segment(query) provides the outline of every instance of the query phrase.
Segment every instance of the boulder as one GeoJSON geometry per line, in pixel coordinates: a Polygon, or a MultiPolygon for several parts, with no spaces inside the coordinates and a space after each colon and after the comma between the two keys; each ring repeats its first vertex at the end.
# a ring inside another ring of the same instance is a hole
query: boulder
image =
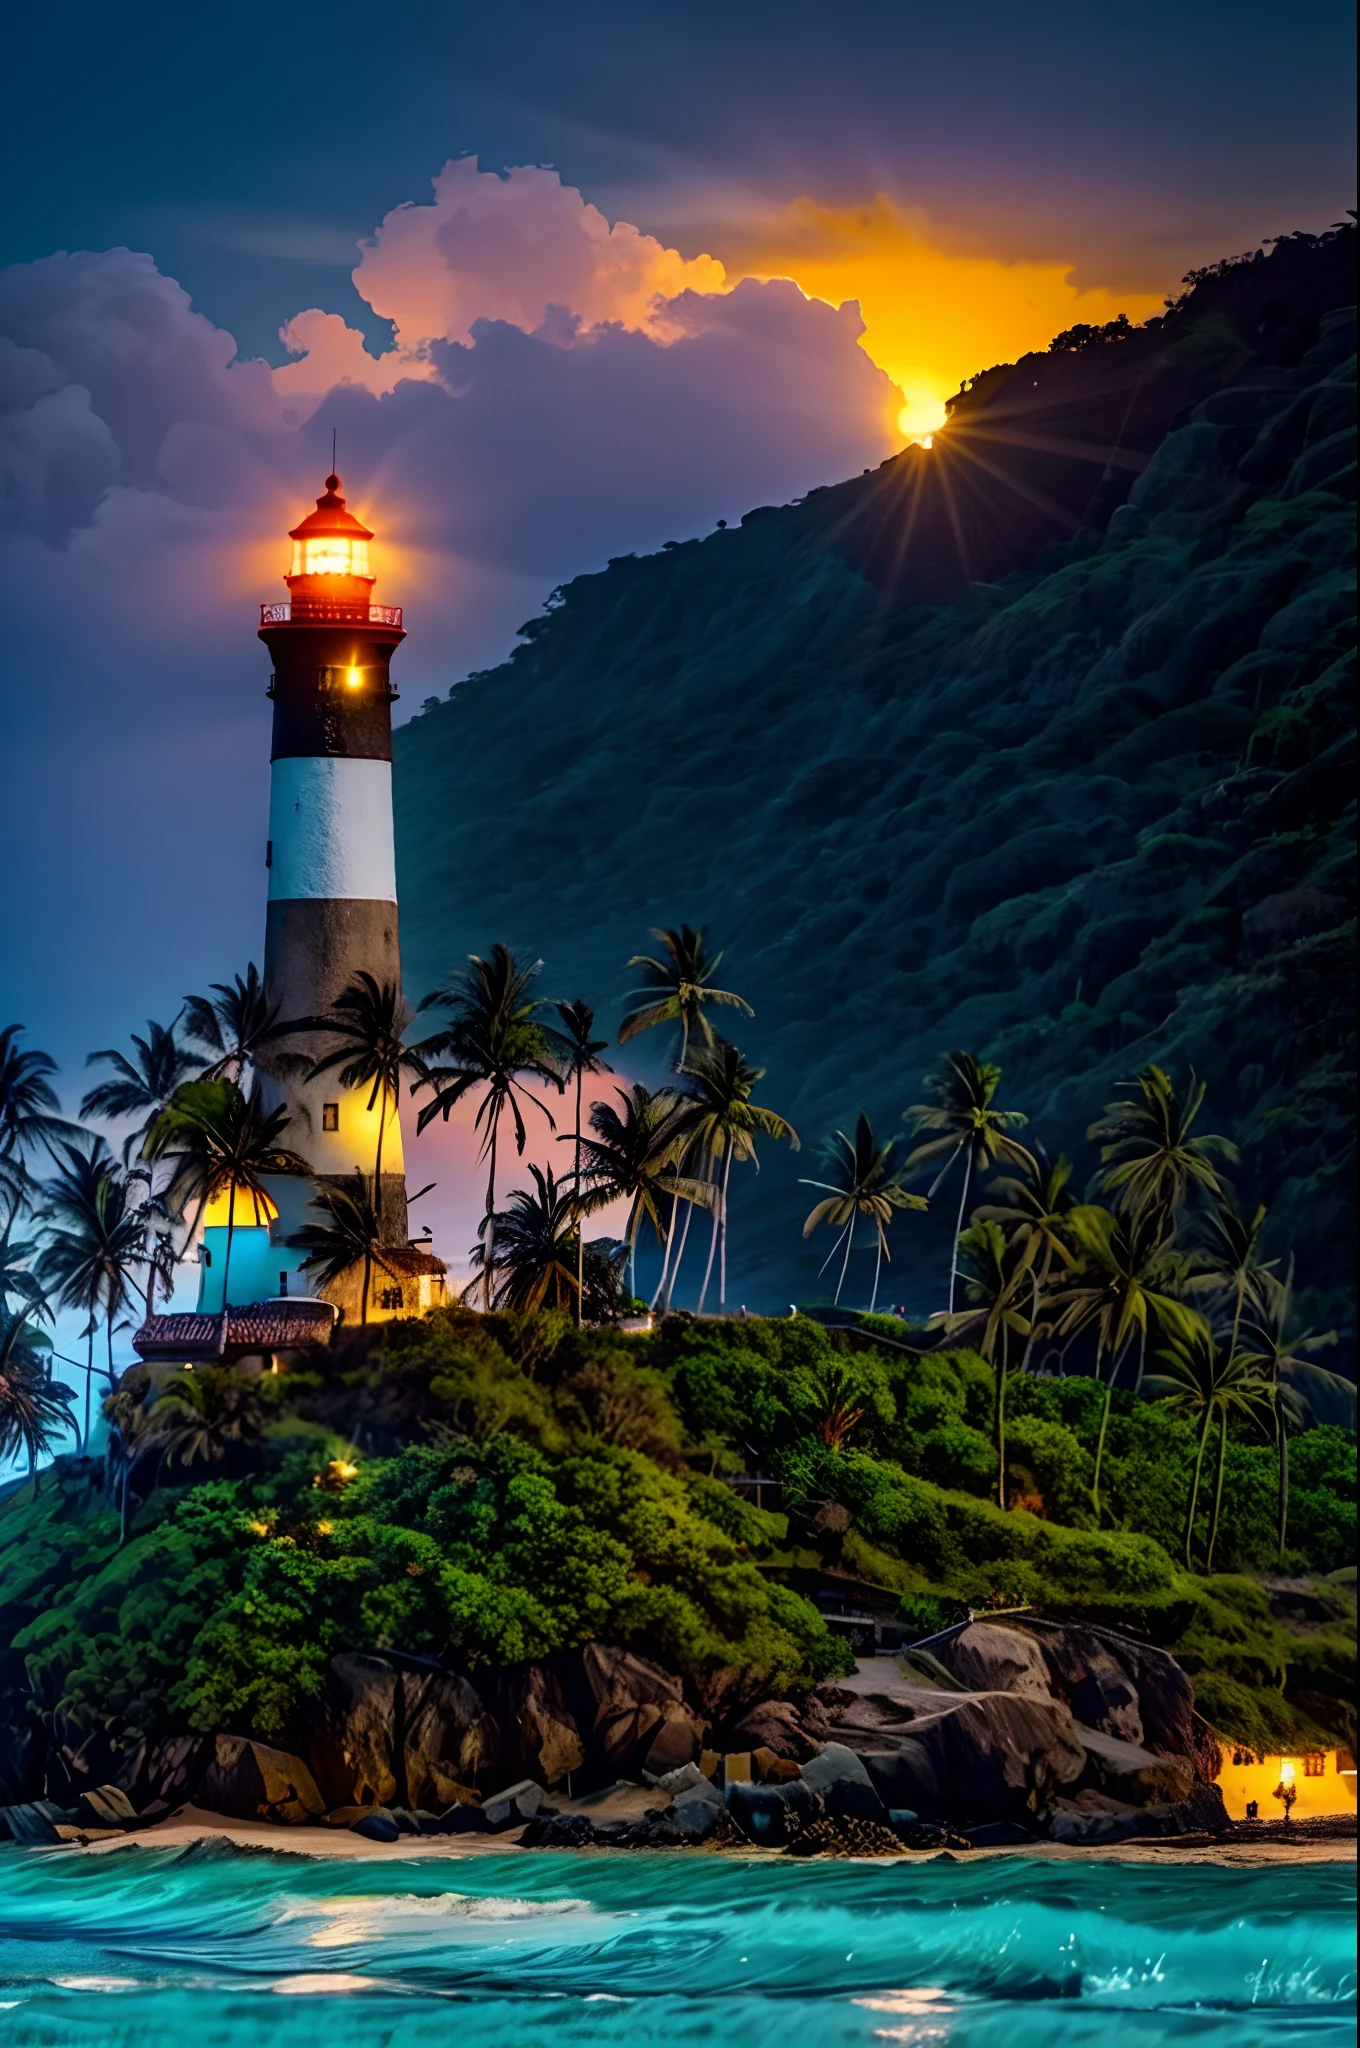
{"type": "Polygon", "coordinates": [[[724,1810],[723,1799],[705,1782],[704,1788],[693,1788],[673,1803],[670,1816],[681,1836],[687,1843],[697,1843],[708,1839],[720,1826],[724,1810]]]}
{"type": "MultiPolygon", "coordinates": [[[[809,1791],[818,1795],[826,1812],[834,1816],[886,1823],[887,1809],[875,1786],[863,1761],[852,1750],[837,1742],[831,1742],[804,1766],[800,1783],[809,1791]]],[[[796,1789],[792,1784],[767,1788],[786,1798],[791,1797],[796,1789]]]]}
{"type": "Polygon", "coordinates": [[[557,1786],[585,1763],[586,1751],[579,1728],[569,1706],[560,1673],[539,1663],[512,1666],[489,1675],[482,1687],[487,1707],[498,1727],[500,1740],[499,1762],[502,1770],[530,1777],[549,1787],[557,1786]]]}
{"type": "MultiPolygon", "coordinates": [[[[800,1780],[779,1784],[735,1783],[728,1789],[726,1809],[746,1838],[762,1846],[782,1847],[792,1840],[819,1815],[821,1803],[809,1783],[800,1780]]],[[[851,1783],[854,1793],[867,1793],[870,1788],[851,1783]]],[[[874,1815],[856,1813],[855,1817],[870,1818],[874,1815]]]]}
{"type": "Polygon", "coordinates": [[[1158,1830],[1150,1824],[1145,1812],[1121,1802],[1105,1799],[1088,1791],[1072,1799],[1056,1799],[1045,1818],[1045,1831],[1049,1839],[1069,1846],[1092,1847],[1110,1846],[1137,1836],[1145,1836],[1158,1830]]]}
{"type": "Polygon", "coordinates": [[[819,1702],[810,1702],[801,1715],[788,1701],[766,1701],[748,1710],[729,1730],[729,1746],[735,1749],[767,1750],[779,1757],[798,1764],[805,1763],[817,1754],[829,1731],[825,1710],[819,1702]]]}
{"type": "Polygon", "coordinates": [[[1050,1691],[1049,1673],[1038,1644],[1031,1636],[992,1624],[973,1623],[937,1647],[938,1659],[967,1690],[977,1692],[997,1691],[1049,1697],[1050,1691]]]}
{"type": "Polygon", "coordinates": [[[382,1843],[391,1843],[400,1839],[402,1831],[392,1814],[383,1808],[372,1808],[350,1825],[352,1831],[367,1839],[382,1843]]]}
{"type": "Polygon", "coordinates": [[[586,1728],[592,1766],[599,1774],[614,1777],[647,1773],[655,1778],[700,1756],[702,1728],[685,1703],[680,1679],[630,1652],[608,1644],[590,1643],[579,1654],[579,1683],[586,1697],[588,1720],[576,1714],[578,1725],[586,1728]]]}
{"type": "MultiPolygon", "coordinates": [[[[1067,1707],[1060,1702],[1032,1695],[993,1692],[980,1694],[922,1693],[913,1701],[870,1697],[834,1714],[838,1742],[856,1751],[887,1808],[912,1808],[924,1817],[958,1824],[1009,1819],[1023,1823],[1083,1777],[1088,1762],[1067,1707]]],[[[823,1758],[805,1767],[804,1775],[815,1785],[823,1758]]]]}
{"type": "Polygon", "coordinates": [[[47,1799],[0,1806],[0,1840],[8,1840],[27,1845],[54,1845],[62,1839],[58,1831],[58,1826],[70,1822],[72,1815],[47,1799]]]}
{"type": "Polygon", "coordinates": [[[127,1793],[140,1813],[155,1801],[163,1801],[169,1809],[197,1799],[202,1777],[212,1754],[212,1739],[198,1734],[181,1734],[161,1737],[139,1746],[126,1767],[116,1774],[114,1782],[127,1793]]]}
{"type": "Polygon", "coordinates": [[[1134,1806],[1173,1803],[1186,1799],[1196,1778],[1193,1758],[1157,1757],[1141,1746],[1074,1724],[1100,1789],[1134,1806]]]}
{"type": "Polygon", "coordinates": [[[658,1790],[665,1792],[673,1799],[678,1798],[691,1788],[711,1783],[697,1763],[690,1762],[659,1777],[655,1781],[658,1790]]]}
{"type": "Polygon", "coordinates": [[[522,1780],[484,1799],[480,1809],[486,1825],[491,1831],[496,1832],[519,1825],[530,1819],[539,1811],[545,1796],[544,1788],[533,1780],[522,1780]]]}
{"type": "Polygon", "coordinates": [[[441,1808],[456,1800],[498,1761],[499,1733],[476,1690],[465,1678],[433,1667],[413,1667],[382,1657],[347,1652],[332,1659],[326,1688],[313,1723],[308,1751],[316,1780],[329,1806],[396,1803],[441,1808]]]}
{"type": "Polygon", "coordinates": [[[757,1782],[789,1782],[803,1775],[799,1764],[777,1754],[769,1748],[759,1747],[751,1752],[752,1775],[757,1782]]]}
{"type": "Polygon", "coordinates": [[[234,1818],[266,1820],[297,1824],[321,1817],[328,1809],[306,1764],[296,1756],[241,1737],[218,1734],[213,1740],[213,1749],[203,1773],[198,1794],[199,1803],[210,1811],[234,1818]]]}
{"type": "Polygon", "coordinates": [[[520,1836],[519,1845],[524,1848],[555,1848],[578,1849],[593,1846],[596,1836],[595,1826],[587,1815],[570,1813],[536,1818],[528,1823],[520,1836]]]}
{"type": "Polygon", "coordinates": [[[1193,1687],[1189,1677],[1168,1653],[1153,1646],[1075,1624],[1036,1626],[1032,1632],[1047,1665],[1052,1693],[1071,1707],[1074,1718],[1086,1727],[1122,1739],[1163,1756],[1184,1757],[1194,1754],[1193,1687]]]}
{"type": "Polygon", "coordinates": [[[76,1818],[78,1824],[100,1829],[128,1829],[138,1825],[138,1814],[126,1794],[116,1785],[104,1785],[82,1792],[76,1802],[76,1818]]]}

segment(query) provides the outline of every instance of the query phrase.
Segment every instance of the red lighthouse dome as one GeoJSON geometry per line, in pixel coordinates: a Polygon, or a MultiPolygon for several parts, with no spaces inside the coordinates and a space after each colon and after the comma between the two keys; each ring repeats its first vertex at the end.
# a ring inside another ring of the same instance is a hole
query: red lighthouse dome
{"type": "Polygon", "coordinates": [[[370,569],[369,544],[374,534],[347,509],[340,477],[333,473],[326,478],[324,494],[316,502],[316,508],[289,533],[293,545],[290,572],[285,579],[291,595],[291,619],[353,617],[367,619],[374,578],[370,569]]]}

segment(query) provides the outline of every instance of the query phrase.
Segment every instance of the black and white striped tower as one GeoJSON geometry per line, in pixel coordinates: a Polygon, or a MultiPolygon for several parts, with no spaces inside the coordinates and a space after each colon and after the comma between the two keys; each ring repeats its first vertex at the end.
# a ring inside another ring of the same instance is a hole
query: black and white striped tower
{"type": "MultiPolygon", "coordinates": [[[[340,478],[332,473],[314,510],[294,530],[288,602],[262,605],[259,635],[273,658],[273,720],[265,973],[267,995],[283,1020],[324,1013],[359,969],[401,987],[391,791],[391,656],[404,637],[401,609],[373,604],[369,549],[373,534],[347,509],[340,478]]],[[[309,1082],[294,1061],[276,1061],[266,1076],[293,1114],[285,1139],[323,1179],[375,1171],[381,1105],[368,1109],[368,1089],[345,1090],[333,1072],[309,1082]]],[[[386,1243],[407,1243],[406,1187],[399,1113],[390,1105],[382,1134],[382,1185],[377,1206],[386,1243]]],[[[281,1227],[295,1229],[308,1196],[305,1183],[277,1183],[281,1227]]],[[[282,1041],[292,1055],[320,1049],[303,1036],[282,1041]]]]}

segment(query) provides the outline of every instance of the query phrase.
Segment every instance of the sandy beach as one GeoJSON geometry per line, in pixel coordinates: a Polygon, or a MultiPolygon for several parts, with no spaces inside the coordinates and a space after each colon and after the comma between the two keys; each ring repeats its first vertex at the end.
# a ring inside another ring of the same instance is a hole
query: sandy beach
{"type": "MultiPolygon", "coordinates": [[[[408,1837],[391,1844],[373,1843],[349,1830],[315,1826],[282,1826],[231,1819],[189,1806],[137,1834],[70,1829],[62,1850],[41,1853],[109,1854],[127,1849],[181,1851],[200,1843],[228,1842],[240,1848],[315,1859],[386,1862],[461,1860],[505,1851],[518,1845],[520,1829],[494,1836],[408,1837]]],[[[1150,1843],[1128,1843],[1093,1849],[1046,1842],[972,1850],[963,1855],[947,1851],[904,1852],[900,1858],[862,1859],[916,1864],[944,1856],[953,1861],[1022,1855],[1052,1861],[1181,1864],[1205,1863],[1238,1867],[1356,1861],[1356,1840],[1180,1843],[1168,1838],[1150,1843]]],[[[638,1817],[657,1797],[644,1787],[613,1795],[609,1818],[638,1817]]],[[[709,1854],[772,1861],[783,1852],[743,1843],[735,1846],[663,1852],[683,1857],[709,1854]]],[[[636,1850],[602,1847],[571,1852],[595,1856],[633,1856],[636,1850]]]]}

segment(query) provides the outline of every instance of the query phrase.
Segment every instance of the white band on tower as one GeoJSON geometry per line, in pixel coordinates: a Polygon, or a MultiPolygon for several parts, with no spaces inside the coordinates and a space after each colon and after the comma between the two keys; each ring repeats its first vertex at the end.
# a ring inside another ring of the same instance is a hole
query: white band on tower
{"type": "Polygon", "coordinates": [[[311,758],[285,757],[274,760],[271,773],[269,899],[354,899],[396,902],[390,761],[367,758],[337,757],[311,758]]]}

